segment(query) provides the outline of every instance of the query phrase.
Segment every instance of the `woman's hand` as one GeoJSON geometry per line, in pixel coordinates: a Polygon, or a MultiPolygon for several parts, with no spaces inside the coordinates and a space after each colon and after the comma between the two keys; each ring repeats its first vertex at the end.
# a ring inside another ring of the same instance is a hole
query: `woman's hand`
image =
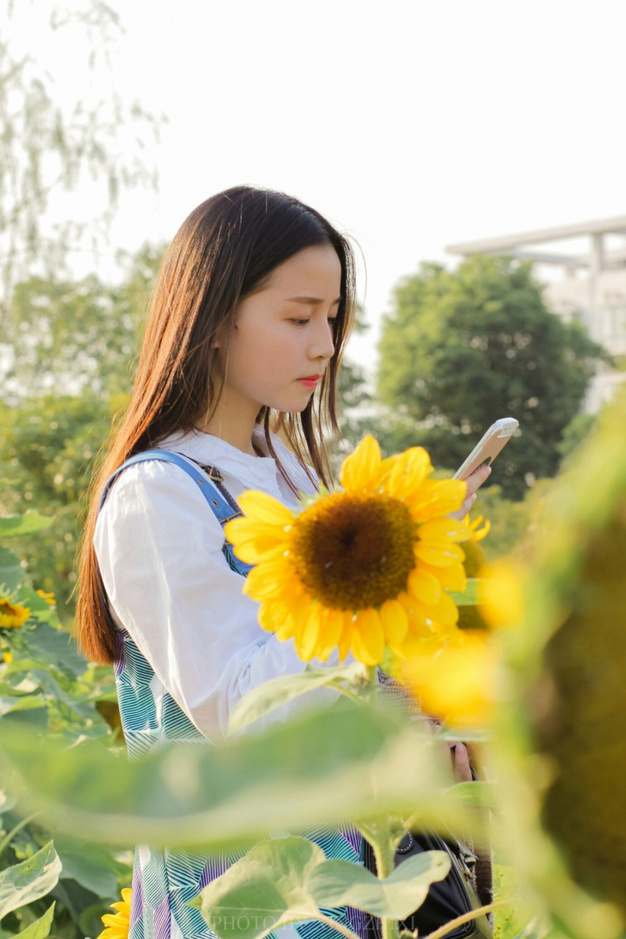
{"type": "Polygon", "coordinates": [[[476,500],[476,492],[487,479],[491,473],[491,466],[481,466],[470,475],[465,481],[467,486],[466,497],[461,507],[458,511],[451,513],[451,517],[460,521],[467,515],[474,504],[476,500]]]}

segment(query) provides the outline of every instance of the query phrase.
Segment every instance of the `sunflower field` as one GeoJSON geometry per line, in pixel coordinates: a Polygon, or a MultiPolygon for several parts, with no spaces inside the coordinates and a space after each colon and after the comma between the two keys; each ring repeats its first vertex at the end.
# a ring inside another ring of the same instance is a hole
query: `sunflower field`
{"type": "MultiPolygon", "coordinates": [[[[378,542],[386,557],[399,543],[406,576],[390,583],[400,599],[391,602],[379,580],[370,602],[377,615],[330,614],[322,610],[313,562],[324,503],[305,505],[300,516],[280,517],[248,495],[247,520],[234,524],[228,536],[257,571],[246,589],[262,603],[261,625],[296,641],[303,659],[324,658],[334,643],[352,651],[353,663],[337,667],[311,663],[302,675],[273,680],[243,699],[232,716],[232,735],[220,746],[188,749],[175,758],[166,749],[131,764],[120,736],[112,669],[85,662],[57,615],[54,596],[35,583],[11,545],[38,538],[55,520],[34,513],[0,518],[0,936],[125,939],[129,927],[133,844],[148,843],[192,851],[235,851],[241,859],[192,901],[221,939],[236,935],[260,939],[281,924],[324,915],[323,910],[344,902],[382,918],[384,937],[398,936],[397,922],[422,902],[430,884],[446,875],[446,861],[435,852],[424,864],[392,869],[393,847],[406,826],[448,826],[490,844],[494,854],[494,901],[484,907],[498,939],[623,939],[626,916],[626,754],[620,734],[626,679],[626,434],[623,401],[616,402],[556,480],[542,504],[542,519],[523,553],[485,566],[476,543],[487,527],[436,520],[456,508],[454,488],[434,479],[428,489],[429,467],[406,454],[384,467],[373,449],[358,451],[342,471],[344,543],[354,512],[367,501],[376,527],[389,520],[387,535],[378,542]],[[299,833],[304,827],[335,825],[347,817],[377,849],[378,879],[355,864],[339,867],[299,833]],[[433,732],[378,695],[377,666],[395,675],[440,721],[433,732]],[[442,743],[460,738],[471,744],[484,769],[480,782],[449,784],[441,762],[442,743]],[[341,697],[332,708],[297,710],[291,720],[241,734],[281,705],[326,686],[341,697]],[[296,547],[309,564],[275,569],[276,541],[291,526],[296,547]],[[440,624],[436,642],[421,632],[426,621],[440,624]],[[259,918],[259,898],[272,895],[271,913],[259,918]],[[405,508],[386,509],[388,498],[406,498],[405,508]],[[419,475],[420,495],[408,496],[407,485],[419,475]],[[270,561],[270,578],[262,575],[263,555],[270,561]]],[[[329,609],[341,609],[343,571],[323,584],[329,609]]],[[[354,539],[365,564],[376,564],[371,544],[354,539]]]]}

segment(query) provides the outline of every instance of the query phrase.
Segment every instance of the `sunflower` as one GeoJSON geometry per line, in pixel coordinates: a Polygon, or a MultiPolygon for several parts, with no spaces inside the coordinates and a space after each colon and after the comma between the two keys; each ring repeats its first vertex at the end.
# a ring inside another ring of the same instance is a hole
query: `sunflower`
{"type": "Polygon", "coordinates": [[[427,452],[418,446],[383,461],[377,441],[368,435],[344,462],[340,474],[341,491],[320,493],[294,512],[265,493],[247,491],[238,500],[246,517],[229,521],[224,530],[238,557],[253,566],[243,591],[260,603],[259,623],[282,640],[293,638],[298,655],[306,661],[316,657],[324,662],[336,646],[342,660],[350,651],[357,660],[369,666],[381,663],[387,646],[396,656],[405,657],[422,639],[455,631],[459,611],[447,591],[465,590],[464,553],[458,543],[475,535],[470,525],[447,517],[461,507],[467,489],[463,481],[428,479],[433,469],[427,452]]]}
{"type": "Polygon", "coordinates": [[[41,589],[37,590],[37,595],[44,599],[46,603],[52,606],[56,604],[55,596],[54,592],[47,592],[41,589]]]}
{"type": "Polygon", "coordinates": [[[30,615],[30,609],[12,602],[6,597],[0,597],[0,628],[20,628],[30,615]]]}
{"type": "Polygon", "coordinates": [[[100,934],[96,939],[127,939],[129,934],[130,920],[131,888],[123,888],[121,892],[122,899],[115,903],[111,904],[111,908],[117,911],[115,914],[106,914],[101,917],[102,921],[106,928],[100,934]]]}
{"type": "Polygon", "coordinates": [[[401,663],[402,678],[427,714],[441,718],[450,726],[468,728],[486,726],[493,717],[497,694],[497,676],[501,655],[499,647],[493,637],[486,635],[484,630],[459,630],[443,644],[432,640],[424,642],[415,656],[401,663]]]}

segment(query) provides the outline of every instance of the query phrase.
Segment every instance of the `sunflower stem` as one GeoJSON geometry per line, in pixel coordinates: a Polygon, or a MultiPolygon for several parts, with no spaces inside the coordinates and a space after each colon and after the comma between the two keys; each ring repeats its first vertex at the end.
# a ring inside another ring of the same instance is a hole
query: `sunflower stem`
{"type": "Polygon", "coordinates": [[[317,919],[321,922],[335,930],[349,939],[359,939],[358,935],[341,923],[321,913],[317,913],[317,919]]]}
{"type": "MultiPolygon", "coordinates": [[[[375,857],[377,877],[382,880],[386,879],[394,870],[395,846],[396,839],[392,834],[390,822],[386,819],[376,826],[377,831],[371,842],[375,857]]],[[[394,919],[381,917],[381,929],[382,939],[399,939],[398,922],[394,919]]]]}

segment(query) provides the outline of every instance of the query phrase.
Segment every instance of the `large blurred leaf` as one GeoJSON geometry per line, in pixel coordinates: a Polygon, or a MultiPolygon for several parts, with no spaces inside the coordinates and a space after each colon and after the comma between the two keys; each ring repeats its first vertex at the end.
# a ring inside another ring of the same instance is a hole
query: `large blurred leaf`
{"type": "Polygon", "coordinates": [[[12,552],[0,544],[0,587],[4,586],[5,589],[10,593],[16,590],[21,583],[24,577],[24,570],[21,566],[19,558],[12,552]]]}
{"type": "Polygon", "coordinates": [[[438,771],[439,747],[434,746],[430,737],[387,710],[358,707],[345,703],[272,728],[263,735],[243,735],[218,746],[187,745],[161,750],[132,765],[122,753],[115,754],[91,740],[65,751],[14,726],[11,714],[0,721],[1,762],[17,770],[10,787],[21,792],[33,807],[43,807],[56,826],[79,835],[89,830],[91,839],[120,844],[149,841],[168,845],[201,845],[215,848],[252,843],[270,832],[291,826],[333,824],[343,820],[386,816],[394,812],[430,817],[445,810],[449,822],[459,822],[459,805],[444,806],[443,783],[438,771]]]}
{"type": "Polygon", "coordinates": [[[367,684],[369,680],[367,668],[359,663],[335,668],[316,668],[309,666],[304,672],[276,678],[259,685],[240,700],[234,709],[229,722],[229,732],[235,733],[264,717],[275,709],[307,693],[325,687],[341,688],[344,682],[349,687],[367,684]]]}
{"type": "Polygon", "coordinates": [[[46,846],[26,861],[8,868],[0,872],[0,919],[8,913],[22,906],[47,894],[57,883],[61,870],[61,864],[52,844],[50,841],[46,846]]]}
{"type": "Polygon", "coordinates": [[[256,846],[201,892],[201,910],[210,926],[223,939],[239,936],[243,939],[261,939],[274,929],[287,923],[320,918],[320,910],[350,905],[376,916],[385,916],[391,919],[403,919],[423,903],[431,883],[446,876],[451,865],[446,852],[429,852],[408,860],[393,871],[388,878],[381,880],[358,864],[340,860],[327,860],[321,848],[305,838],[288,837],[268,841],[256,846]]]}
{"type": "Polygon", "coordinates": [[[53,519],[49,517],[43,517],[34,511],[30,511],[21,516],[18,515],[0,518],[0,537],[2,539],[29,534],[46,529],[52,524],[53,519]]]}

